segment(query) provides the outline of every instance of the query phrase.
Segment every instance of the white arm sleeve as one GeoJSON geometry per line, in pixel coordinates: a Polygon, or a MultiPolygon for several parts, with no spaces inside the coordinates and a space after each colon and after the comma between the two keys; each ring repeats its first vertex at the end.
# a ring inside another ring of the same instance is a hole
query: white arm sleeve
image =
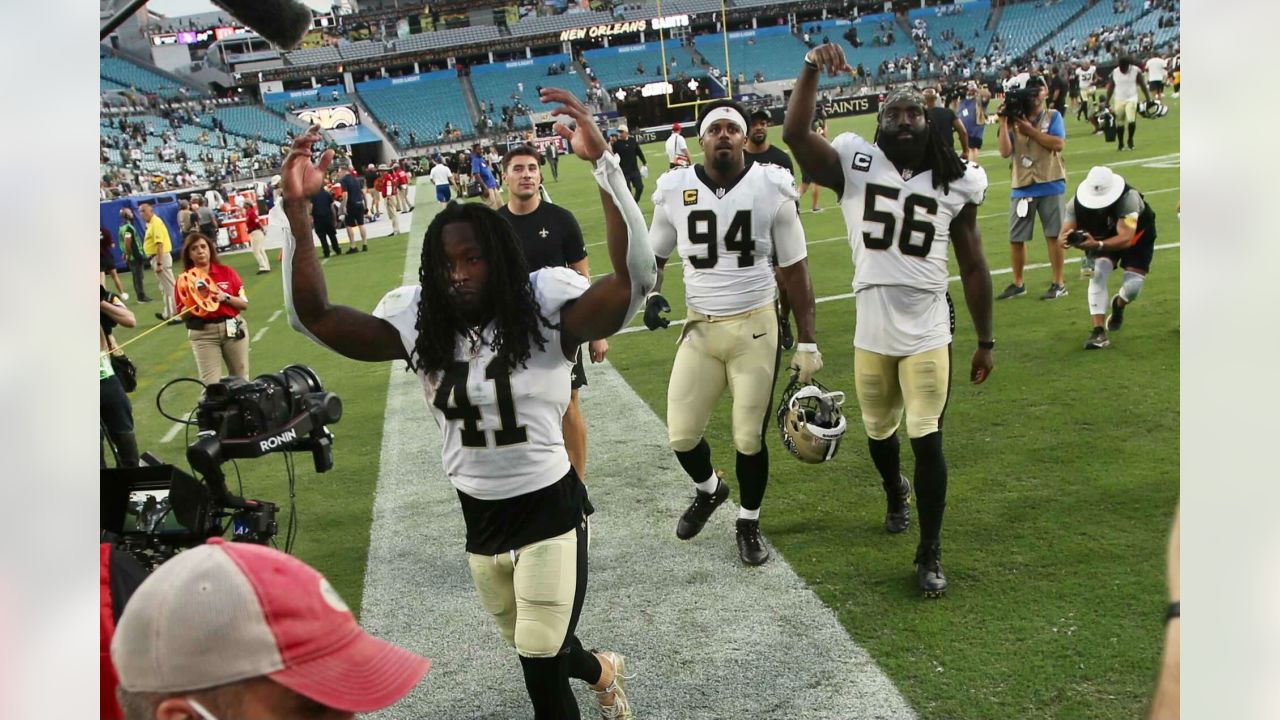
{"type": "Polygon", "coordinates": [[[646,296],[656,283],[656,262],[643,215],[628,189],[616,155],[608,151],[594,164],[593,175],[598,185],[610,196],[626,222],[628,237],[626,265],[632,283],[630,304],[622,325],[628,324],[644,303],[646,296]]]}
{"type": "Polygon", "coordinates": [[[298,316],[292,297],[292,279],[294,255],[296,248],[296,239],[291,227],[289,231],[284,233],[283,244],[283,260],[282,264],[283,296],[289,324],[296,331],[302,334],[317,344],[334,352],[338,352],[325,344],[307,329],[298,316]]]}
{"type": "Polygon", "coordinates": [[[654,210],[652,226],[650,230],[650,237],[655,255],[665,260],[670,257],[676,246],[677,240],[676,229],[666,214],[664,206],[658,204],[654,210]]]}
{"type": "Polygon", "coordinates": [[[807,246],[803,227],[794,203],[789,200],[781,203],[775,215],[772,227],[772,235],[779,267],[787,267],[807,257],[807,246]]]}

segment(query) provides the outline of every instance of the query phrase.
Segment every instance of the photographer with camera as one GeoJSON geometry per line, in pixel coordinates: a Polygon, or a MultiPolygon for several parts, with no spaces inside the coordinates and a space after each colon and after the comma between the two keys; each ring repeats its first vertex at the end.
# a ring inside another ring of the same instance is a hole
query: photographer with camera
{"type": "Polygon", "coordinates": [[[208,543],[180,553],[146,578],[128,600],[111,637],[111,658],[119,683],[116,693],[125,720],[339,720],[388,707],[405,697],[429,670],[431,661],[366,633],[333,587],[319,572],[292,556],[264,546],[212,538],[208,543]]]}
{"type": "MultiPolygon", "coordinates": [[[[249,343],[246,323],[240,315],[249,306],[243,284],[236,270],[220,262],[213,242],[202,233],[192,233],[186,237],[181,253],[185,271],[193,271],[199,279],[194,282],[193,292],[212,297],[218,301],[217,309],[201,317],[189,310],[184,319],[200,379],[207,386],[221,379],[224,359],[228,375],[247,379],[249,370],[249,343]]],[[[193,308],[193,298],[184,298],[180,311],[193,308]]]]}
{"type": "Polygon", "coordinates": [[[1066,138],[1065,124],[1061,114],[1045,105],[1047,90],[1043,78],[1035,76],[1027,80],[1025,88],[1009,90],[999,111],[999,151],[1002,158],[1012,158],[1012,182],[1010,224],[1010,244],[1013,281],[996,299],[1003,300],[1026,294],[1023,272],[1027,257],[1026,244],[1033,238],[1035,218],[1038,214],[1045,235],[1052,272],[1052,282],[1040,299],[1051,300],[1068,295],[1063,276],[1064,251],[1058,241],[1061,226],[1066,186],[1066,171],[1062,156],[1066,138]]]}
{"type": "Polygon", "coordinates": [[[964,92],[957,105],[956,112],[966,132],[968,152],[965,159],[975,164],[979,162],[979,152],[982,147],[987,118],[988,104],[992,95],[987,87],[978,85],[976,81],[969,81],[965,87],[964,92]]]}
{"type": "MultiPolygon", "coordinates": [[[[135,315],[124,303],[119,296],[106,290],[105,286],[100,286],[100,421],[106,438],[113,447],[118,467],[136,467],[139,463],[139,453],[135,435],[132,409],[124,384],[116,369],[121,357],[130,369],[133,365],[118,350],[112,334],[113,328],[118,325],[131,328],[136,326],[135,315]]],[[[100,453],[100,467],[107,467],[105,453],[100,453]]]]}
{"type": "Polygon", "coordinates": [[[1128,185],[1124,179],[1105,166],[1095,166],[1079,186],[1073,201],[1067,205],[1059,240],[1063,248],[1072,247],[1082,250],[1095,258],[1094,271],[1089,283],[1088,304],[1092,321],[1092,331],[1084,346],[1087,351],[1109,347],[1108,331],[1117,331],[1123,326],[1125,306],[1136,300],[1143,287],[1153,257],[1156,236],[1155,213],[1138,190],[1128,185]],[[1111,299],[1108,308],[1107,283],[1112,270],[1118,267],[1124,269],[1124,279],[1120,289],[1111,299]]]}

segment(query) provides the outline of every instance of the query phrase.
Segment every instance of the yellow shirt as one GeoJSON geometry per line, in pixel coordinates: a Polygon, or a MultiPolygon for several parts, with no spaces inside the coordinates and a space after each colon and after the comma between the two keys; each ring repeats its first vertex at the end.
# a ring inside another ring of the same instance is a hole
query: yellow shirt
{"type": "Polygon", "coordinates": [[[154,256],[158,254],[157,249],[161,252],[167,253],[172,251],[172,244],[167,227],[157,215],[153,215],[151,219],[146,225],[144,241],[144,251],[147,256],[154,256]]]}

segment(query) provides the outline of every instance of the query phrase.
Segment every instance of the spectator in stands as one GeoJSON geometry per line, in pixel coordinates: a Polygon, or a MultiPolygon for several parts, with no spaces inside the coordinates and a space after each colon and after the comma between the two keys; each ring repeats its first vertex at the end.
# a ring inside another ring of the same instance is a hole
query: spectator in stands
{"type": "Polygon", "coordinates": [[[360,175],[356,167],[352,166],[349,172],[344,174],[340,182],[343,195],[346,199],[345,210],[345,223],[348,240],[348,253],[356,252],[355,239],[355,232],[358,227],[364,253],[368,251],[367,234],[365,226],[365,218],[366,208],[365,201],[366,187],[372,192],[372,186],[366,186],[365,181],[360,175]]]}
{"type": "Polygon", "coordinates": [[[138,209],[145,227],[144,242],[144,251],[151,260],[152,267],[158,278],[163,309],[155,314],[159,320],[170,321],[176,313],[175,306],[175,280],[172,270],[173,259],[171,254],[173,246],[168,230],[163,221],[154,211],[153,202],[139,202],[138,209]]]}
{"type": "Polygon", "coordinates": [[[1036,76],[1027,81],[1027,89],[1036,88],[1029,115],[1011,120],[1004,112],[999,112],[999,150],[1002,158],[1011,158],[1012,180],[1010,223],[1010,244],[1013,281],[996,299],[1001,300],[1025,295],[1023,272],[1027,257],[1026,244],[1032,239],[1035,219],[1038,214],[1046,239],[1053,280],[1041,300],[1051,300],[1068,295],[1063,276],[1064,252],[1057,239],[1062,223],[1066,185],[1066,171],[1062,158],[1066,133],[1064,120],[1057,111],[1043,105],[1047,91],[1042,77],[1036,76]]]}
{"type": "Polygon", "coordinates": [[[644,185],[643,179],[647,173],[647,162],[639,145],[629,134],[629,128],[625,125],[619,125],[618,130],[618,139],[613,141],[611,151],[619,157],[620,166],[628,186],[632,190],[634,198],[638,202],[643,191],[644,185]],[[639,165],[644,165],[644,171],[640,169],[639,165]]]}
{"type": "Polygon", "coordinates": [[[117,231],[117,241],[121,249],[123,257],[128,261],[131,270],[137,303],[151,303],[151,299],[146,295],[144,282],[147,259],[142,249],[142,245],[139,241],[137,231],[133,221],[134,217],[133,212],[130,208],[126,207],[120,210],[121,223],[117,231]]]}
{"type": "Polygon", "coordinates": [[[324,257],[328,258],[332,254],[342,255],[342,251],[339,246],[336,233],[339,220],[336,203],[333,196],[323,185],[319,192],[311,198],[312,206],[311,214],[314,231],[320,240],[324,257]]]}
{"type": "MultiPolygon", "coordinates": [[[[213,241],[198,232],[185,237],[181,254],[184,270],[196,269],[208,275],[213,285],[206,287],[196,286],[193,291],[211,296],[218,301],[218,308],[210,315],[201,317],[189,311],[184,319],[200,379],[206,386],[221,379],[224,360],[228,375],[247,379],[249,370],[249,343],[245,321],[239,316],[249,306],[241,279],[235,269],[220,263],[213,241]]],[[[192,305],[188,305],[181,310],[190,310],[192,305]]]]}
{"type": "Polygon", "coordinates": [[[954,150],[955,137],[958,133],[961,143],[961,157],[967,157],[970,150],[967,131],[964,125],[954,112],[940,102],[939,89],[935,87],[926,87],[923,92],[929,124],[932,130],[941,140],[944,147],[954,150]]]}
{"type": "Polygon", "coordinates": [[[352,720],[357,714],[389,707],[406,695],[428,671],[430,661],[366,634],[335,590],[320,573],[288,554],[255,544],[229,543],[217,538],[170,559],[143,581],[125,605],[111,642],[111,658],[120,681],[117,693],[126,720],[222,720],[274,718],[352,720]]]}

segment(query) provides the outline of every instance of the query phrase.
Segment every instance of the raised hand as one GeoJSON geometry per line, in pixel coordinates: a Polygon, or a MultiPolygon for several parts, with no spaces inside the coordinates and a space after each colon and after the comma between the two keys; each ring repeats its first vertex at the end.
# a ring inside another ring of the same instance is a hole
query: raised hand
{"type": "Polygon", "coordinates": [[[543,104],[560,104],[550,112],[554,116],[566,116],[574,121],[576,127],[572,129],[562,123],[557,123],[554,127],[557,134],[569,142],[575,155],[591,163],[603,156],[608,146],[592,115],[586,106],[570,92],[564,89],[545,87],[541,89],[540,99],[543,104]]]}
{"type": "Polygon", "coordinates": [[[295,138],[281,171],[281,191],[285,200],[303,200],[311,198],[323,188],[327,170],[334,156],[332,148],[324,152],[318,163],[313,163],[311,159],[313,145],[322,139],[319,125],[312,125],[308,130],[295,138]]]}
{"type": "Polygon", "coordinates": [[[853,73],[853,69],[848,63],[842,48],[838,44],[830,43],[821,45],[809,51],[805,56],[806,60],[817,65],[820,74],[825,72],[832,77],[853,73]]]}

